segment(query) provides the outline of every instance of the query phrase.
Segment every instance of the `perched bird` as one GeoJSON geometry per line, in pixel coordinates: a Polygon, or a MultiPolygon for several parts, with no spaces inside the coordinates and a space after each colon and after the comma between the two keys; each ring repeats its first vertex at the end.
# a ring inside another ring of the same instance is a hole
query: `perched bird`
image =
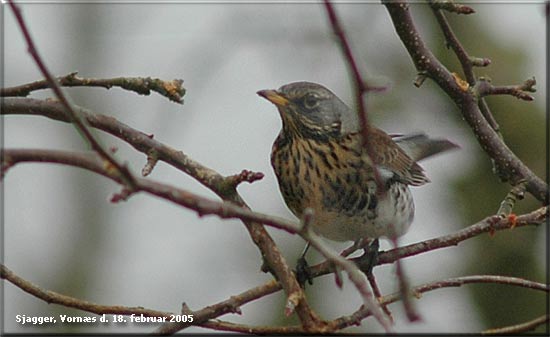
{"type": "Polygon", "coordinates": [[[458,147],[446,139],[432,139],[421,133],[406,135],[390,135],[370,125],[367,131],[371,157],[363,145],[357,114],[333,93],[322,85],[308,82],[295,82],[283,86],[277,90],[263,90],[256,92],[277,106],[282,122],[282,128],[272,147],[271,163],[277,177],[280,190],[288,207],[300,219],[305,209],[310,207],[314,211],[312,227],[317,233],[329,239],[339,241],[357,241],[365,238],[376,239],[380,237],[397,238],[408,231],[414,216],[414,205],[409,186],[420,186],[430,181],[416,161],[458,147]]]}

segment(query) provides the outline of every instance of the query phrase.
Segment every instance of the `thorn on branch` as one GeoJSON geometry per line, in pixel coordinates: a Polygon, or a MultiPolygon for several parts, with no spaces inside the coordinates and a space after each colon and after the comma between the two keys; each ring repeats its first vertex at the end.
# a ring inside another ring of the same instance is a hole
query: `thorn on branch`
{"type": "Polygon", "coordinates": [[[156,165],[158,161],[158,153],[153,150],[148,153],[147,158],[147,162],[143,168],[142,171],[142,176],[146,177],[150,174],[156,165]]]}
{"type": "Polygon", "coordinates": [[[464,14],[466,15],[475,13],[474,9],[468,6],[454,3],[454,1],[450,0],[434,0],[429,4],[431,5],[433,9],[439,9],[458,14],[464,14]]]}

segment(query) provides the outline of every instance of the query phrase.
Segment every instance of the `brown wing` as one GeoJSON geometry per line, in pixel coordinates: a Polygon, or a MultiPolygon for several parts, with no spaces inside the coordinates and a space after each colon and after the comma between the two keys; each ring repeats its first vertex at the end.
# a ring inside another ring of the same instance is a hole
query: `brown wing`
{"type": "Polygon", "coordinates": [[[374,127],[370,127],[368,131],[369,145],[372,149],[371,156],[372,161],[378,166],[380,170],[386,170],[395,175],[398,180],[410,185],[417,186],[427,183],[429,180],[425,175],[422,168],[407,155],[403,149],[399,147],[395,141],[387,134],[383,131],[374,127]]]}

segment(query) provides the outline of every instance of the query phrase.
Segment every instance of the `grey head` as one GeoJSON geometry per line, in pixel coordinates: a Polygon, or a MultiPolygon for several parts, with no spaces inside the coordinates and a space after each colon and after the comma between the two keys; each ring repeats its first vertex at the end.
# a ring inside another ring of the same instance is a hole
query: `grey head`
{"type": "Polygon", "coordinates": [[[331,91],[322,85],[310,82],[294,82],[282,86],[277,90],[263,90],[258,92],[259,95],[269,100],[277,106],[283,120],[283,124],[287,127],[291,126],[299,129],[318,130],[319,132],[334,131],[343,134],[357,131],[359,125],[356,113],[351,109],[331,91]]]}

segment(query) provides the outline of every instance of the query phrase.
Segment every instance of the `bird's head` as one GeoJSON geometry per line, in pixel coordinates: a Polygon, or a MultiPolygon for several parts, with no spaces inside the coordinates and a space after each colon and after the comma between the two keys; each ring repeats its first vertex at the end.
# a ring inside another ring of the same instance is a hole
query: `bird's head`
{"type": "Polygon", "coordinates": [[[265,98],[278,107],[278,109],[283,122],[283,129],[287,132],[294,133],[303,137],[317,137],[322,135],[326,136],[330,135],[335,136],[345,133],[356,131],[358,123],[356,114],[330,90],[319,84],[308,82],[294,82],[283,86],[276,90],[263,90],[256,92],[261,96],[265,98]]]}

